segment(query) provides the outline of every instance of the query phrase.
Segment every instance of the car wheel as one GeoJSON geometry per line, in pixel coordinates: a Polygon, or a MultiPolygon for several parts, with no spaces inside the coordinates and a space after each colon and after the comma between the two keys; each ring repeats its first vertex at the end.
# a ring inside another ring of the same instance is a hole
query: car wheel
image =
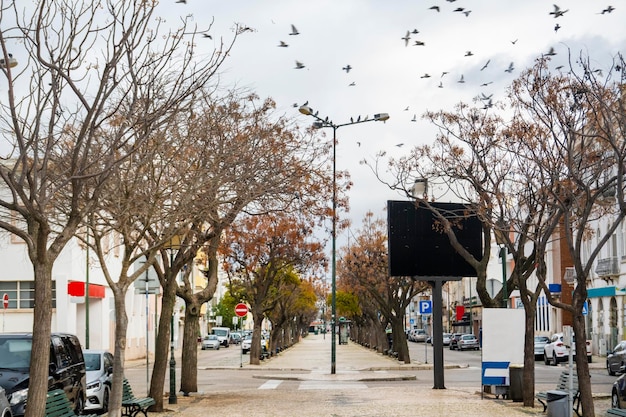
{"type": "Polygon", "coordinates": [[[616,373],[613,371],[612,371],[608,361],[607,361],[606,365],[607,371],[609,376],[615,376],[616,373]]]}
{"type": "Polygon", "coordinates": [[[201,350],[205,350],[205,347],[203,346],[202,345],[201,350]]]}
{"type": "Polygon", "coordinates": [[[553,366],[557,366],[558,364],[557,357],[555,353],[553,352],[551,364],[553,366]]]}
{"type": "Polygon", "coordinates": [[[617,392],[616,389],[614,389],[612,390],[611,401],[611,407],[614,408],[620,408],[619,401],[619,397],[617,392]]]}
{"type": "Polygon", "coordinates": [[[108,412],[109,404],[109,387],[105,385],[105,389],[103,394],[102,405],[102,413],[106,413],[108,412]]]}
{"type": "Polygon", "coordinates": [[[543,357],[544,363],[545,365],[549,365],[549,358],[546,352],[544,350],[544,354],[543,357]]]}

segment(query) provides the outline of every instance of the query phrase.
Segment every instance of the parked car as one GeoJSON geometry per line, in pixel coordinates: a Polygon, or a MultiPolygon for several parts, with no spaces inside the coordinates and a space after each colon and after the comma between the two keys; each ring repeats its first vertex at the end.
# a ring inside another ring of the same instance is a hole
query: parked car
{"type": "Polygon", "coordinates": [[[547,343],[550,343],[550,338],[547,336],[535,336],[534,339],[534,353],[535,359],[544,357],[544,348],[547,343]]]}
{"type": "MultiPolygon", "coordinates": [[[[451,333],[443,333],[442,336],[442,341],[444,346],[449,346],[450,341],[451,333]]],[[[433,340],[431,335],[427,340],[426,342],[431,344],[432,345],[433,344],[433,340]]]]}
{"type": "Polygon", "coordinates": [[[616,345],[613,350],[607,353],[606,363],[606,367],[609,375],[613,376],[619,373],[623,373],[626,365],[626,341],[622,341],[616,345]]]}
{"type": "Polygon", "coordinates": [[[428,338],[428,336],[425,330],[423,329],[415,329],[413,330],[412,331],[412,337],[413,337],[412,341],[417,342],[426,342],[428,338]]]}
{"type": "MultiPolygon", "coordinates": [[[[73,335],[62,333],[52,333],[51,338],[49,376],[49,389],[55,389],[60,388],[64,390],[76,414],[81,414],[85,406],[86,390],[86,372],[83,354],[78,338],[73,335]]],[[[23,416],[28,395],[29,373],[32,343],[32,333],[2,333],[0,337],[0,384],[4,389],[12,410],[13,417],[23,416]]]]}
{"type": "Polygon", "coordinates": [[[457,344],[457,348],[462,351],[465,350],[479,350],[480,347],[478,339],[472,334],[464,334],[458,339],[457,344]]]}
{"type": "Polygon", "coordinates": [[[620,375],[613,384],[611,392],[611,408],[626,408],[626,374],[620,375]]]}
{"type": "Polygon", "coordinates": [[[241,343],[241,345],[242,353],[245,354],[249,352],[251,348],[251,344],[252,336],[253,335],[249,334],[245,336],[244,337],[241,343]]]}
{"type": "Polygon", "coordinates": [[[230,337],[230,344],[235,344],[237,345],[241,343],[242,337],[241,333],[235,332],[231,332],[230,337]]]}
{"type": "Polygon", "coordinates": [[[458,341],[461,337],[464,334],[460,333],[453,333],[451,337],[450,336],[449,348],[450,350],[454,350],[457,349],[457,345],[458,341]]]}
{"type": "Polygon", "coordinates": [[[227,347],[229,347],[230,343],[230,329],[226,327],[213,327],[211,330],[211,334],[216,335],[218,338],[222,346],[227,347]]]}
{"type": "MultiPolygon", "coordinates": [[[[569,349],[563,342],[563,333],[556,333],[551,338],[549,343],[544,346],[544,362],[546,365],[550,364],[555,366],[560,362],[564,362],[568,360],[569,354],[569,349]]],[[[588,363],[592,363],[591,343],[590,341],[586,341],[586,350],[588,363]]],[[[573,355],[575,358],[575,345],[572,341],[573,355]]],[[[572,334],[572,339],[575,337],[572,334]]]]}
{"type": "Polygon", "coordinates": [[[6,396],[5,390],[1,387],[0,388],[0,417],[12,417],[12,414],[10,404],[6,396]]]}
{"type": "Polygon", "coordinates": [[[205,336],[201,344],[201,348],[202,350],[211,349],[219,350],[221,345],[221,343],[217,335],[208,335],[206,336],[205,336]]]}
{"type": "Polygon", "coordinates": [[[91,350],[87,349],[83,351],[85,361],[86,375],[86,399],[85,410],[94,410],[104,413],[108,411],[110,391],[113,369],[113,356],[110,352],[103,350],[91,350]]]}

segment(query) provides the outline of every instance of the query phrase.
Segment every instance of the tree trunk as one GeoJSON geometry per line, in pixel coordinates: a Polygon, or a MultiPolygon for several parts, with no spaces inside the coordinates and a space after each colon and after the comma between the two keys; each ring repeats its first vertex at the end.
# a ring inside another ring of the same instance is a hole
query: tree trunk
{"type": "Polygon", "coordinates": [[[122,412],[122,403],[125,355],[127,341],[126,337],[128,325],[128,319],[125,307],[125,302],[126,288],[122,289],[112,289],[114,292],[115,316],[116,323],[115,328],[114,360],[113,373],[111,387],[109,409],[108,417],[120,417],[122,412]]]}
{"type": "Polygon", "coordinates": [[[173,312],[176,299],[175,290],[177,285],[174,279],[170,279],[163,291],[162,304],[155,347],[155,358],[150,386],[150,396],[155,400],[155,404],[150,409],[150,411],[163,412],[163,403],[165,379],[170,349],[171,327],[171,319],[173,312]]]}
{"type": "Polygon", "coordinates": [[[582,307],[573,315],[573,330],[575,334],[576,362],[576,369],[578,380],[578,384],[580,395],[580,404],[582,408],[582,415],[586,417],[595,417],[595,413],[591,385],[589,369],[587,360],[586,345],[586,338],[584,317],[582,314],[582,307]]]}
{"type": "Polygon", "coordinates": [[[260,365],[261,345],[261,329],[263,317],[263,313],[253,312],[253,330],[251,343],[250,354],[250,365],[260,365]]]}
{"type": "Polygon", "coordinates": [[[522,391],[523,403],[524,407],[534,407],[535,400],[534,395],[535,379],[534,334],[534,330],[536,310],[536,301],[530,305],[524,305],[525,319],[524,350],[524,362],[522,391]]]}
{"type": "Polygon", "coordinates": [[[406,364],[410,364],[411,362],[407,341],[404,331],[404,327],[403,323],[402,318],[395,316],[391,319],[393,337],[394,351],[398,353],[398,360],[402,361],[406,364]]]}
{"type": "Polygon", "coordinates": [[[50,358],[50,339],[51,333],[52,301],[52,262],[46,263],[45,256],[43,261],[39,262],[39,258],[34,260],[34,293],[33,332],[31,357],[29,373],[30,377],[28,394],[29,404],[25,412],[25,417],[36,417],[45,415],[46,396],[48,389],[48,378],[50,358]]]}
{"type": "Polygon", "coordinates": [[[186,301],[184,321],[183,339],[181,365],[181,381],[180,388],[186,397],[191,392],[197,392],[197,363],[198,337],[200,334],[199,322],[200,306],[194,301],[186,301]]]}

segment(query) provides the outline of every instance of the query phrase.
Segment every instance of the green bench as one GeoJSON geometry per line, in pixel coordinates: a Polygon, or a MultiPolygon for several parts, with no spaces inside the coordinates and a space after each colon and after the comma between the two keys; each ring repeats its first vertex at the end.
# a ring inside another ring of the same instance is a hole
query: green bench
{"type": "Polygon", "coordinates": [[[626,417],[626,409],[622,409],[612,408],[607,410],[607,416],[619,416],[626,417]]]}
{"type": "Polygon", "coordinates": [[[155,400],[151,397],[138,398],[133,395],[132,389],[127,379],[124,377],[123,384],[122,405],[123,409],[122,416],[134,417],[141,413],[146,417],[147,417],[148,408],[155,404],[155,400]]]}
{"type": "MultiPolygon", "coordinates": [[[[56,389],[48,392],[47,394],[45,412],[46,417],[77,417],[71,403],[66,395],[64,390],[60,389],[56,389]]],[[[97,415],[82,415],[86,417],[94,417],[97,415]]]]}
{"type": "MultiPolygon", "coordinates": [[[[571,394],[573,403],[573,409],[579,417],[580,417],[580,411],[579,413],[580,403],[580,394],[579,392],[577,375],[573,374],[573,382],[571,394]]],[[[555,389],[555,390],[562,391],[569,393],[570,392],[569,383],[569,371],[564,371],[560,373],[559,381],[555,389]]],[[[535,397],[543,406],[543,411],[545,412],[547,408],[547,391],[543,391],[536,393],[535,397]]]]}

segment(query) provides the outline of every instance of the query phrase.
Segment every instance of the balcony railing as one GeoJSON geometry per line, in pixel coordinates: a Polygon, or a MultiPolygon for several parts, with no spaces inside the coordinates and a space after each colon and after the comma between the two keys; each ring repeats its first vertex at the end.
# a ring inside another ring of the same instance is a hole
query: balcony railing
{"type": "Polygon", "coordinates": [[[598,260],[595,271],[598,276],[606,276],[619,275],[620,272],[619,267],[619,263],[617,257],[610,257],[608,258],[603,258],[598,260]]]}

